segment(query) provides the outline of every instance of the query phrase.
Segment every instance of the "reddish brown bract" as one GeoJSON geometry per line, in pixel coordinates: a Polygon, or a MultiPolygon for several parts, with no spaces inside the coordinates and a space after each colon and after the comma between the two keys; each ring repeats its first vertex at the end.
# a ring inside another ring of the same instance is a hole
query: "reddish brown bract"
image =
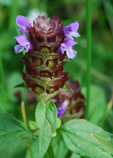
{"type": "Polygon", "coordinates": [[[59,107],[61,106],[63,102],[67,100],[68,101],[68,105],[65,113],[61,118],[63,123],[71,119],[80,118],[84,118],[85,112],[85,107],[84,105],[85,99],[81,92],[79,83],[77,82],[79,81],[73,81],[72,83],[68,83],[71,88],[72,89],[74,93],[73,93],[69,91],[63,91],[58,93],[58,95],[56,95],[53,99],[56,106],[59,107]]]}
{"type": "Polygon", "coordinates": [[[60,24],[61,20],[57,17],[53,17],[52,19],[48,18],[46,20],[44,16],[39,16],[33,23],[33,27],[29,28],[27,27],[28,32],[29,30],[29,39],[33,46],[33,49],[29,51],[23,57],[22,61],[23,61],[26,67],[26,72],[22,72],[22,76],[26,84],[26,87],[43,98],[50,94],[53,94],[50,98],[54,96],[54,93],[56,94],[56,90],[58,93],[64,86],[69,77],[68,78],[68,73],[64,73],[63,71],[63,67],[66,62],[68,62],[69,61],[65,58],[66,56],[65,52],[64,54],[60,53],[58,48],[60,43],[64,41],[64,36],[62,32],[63,25],[60,24]]]}

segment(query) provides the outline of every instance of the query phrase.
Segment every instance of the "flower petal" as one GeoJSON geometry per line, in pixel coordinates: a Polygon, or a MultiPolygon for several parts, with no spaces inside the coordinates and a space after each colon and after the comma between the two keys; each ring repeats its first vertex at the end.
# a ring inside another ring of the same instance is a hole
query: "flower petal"
{"type": "Polygon", "coordinates": [[[14,37],[21,46],[25,46],[30,44],[30,42],[26,37],[22,35],[23,36],[18,36],[14,37]]]}
{"type": "Polygon", "coordinates": [[[80,35],[77,31],[79,27],[79,23],[77,22],[76,22],[69,24],[69,25],[64,27],[62,30],[63,34],[67,37],[71,39],[73,39],[72,36],[77,37],[81,36],[80,35]]]}
{"type": "Polygon", "coordinates": [[[75,22],[68,25],[71,27],[72,32],[76,32],[77,31],[79,27],[79,23],[77,22],[75,22]]]}
{"type": "Polygon", "coordinates": [[[70,101],[66,100],[62,103],[61,107],[58,107],[57,110],[58,117],[61,117],[65,112],[69,102],[70,101]]]}
{"type": "Polygon", "coordinates": [[[80,34],[77,32],[71,32],[70,35],[76,37],[80,37],[80,34]]]}
{"type": "Polygon", "coordinates": [[[70,57],[72,59],[76,56],[77,52],[71,48],[70,48],[66,50],[66,53],[69,59],[70,57]]]}
{"type": "Polygon", "coordinates": [[[27,53],[29,51],[30,47],[30,45],[26,45],[25,48],[27,53]]]}
{"type": "Polygon", "coordinates": [[[64,47],[61,45],[60,44],[59,50],[63,55],[65,51],[66,50],[65,47],[64,47]]]}
{"type": "Polygon", "coordinates": [[[78,43],[74,41],[74,40],[66,38],[66,41],[65,39],[64,43],[61,44],[62,46],[66,48],[74,46],[74,45],[78,43]]]}
{"type": "Polygon", "coordinates": [[[18,15],[16,18],[16,24],[21,28],[26,29],[27,25],[29,27],[31,27],[31,22],[25,17],[21,15],[18,15]]]}
{"type": "Polygon", "coordinates": [[[16,45],[15,45],[14,49],[16,53],[19,53],[25,48],[19,44],[18,44],[16,45]]]}

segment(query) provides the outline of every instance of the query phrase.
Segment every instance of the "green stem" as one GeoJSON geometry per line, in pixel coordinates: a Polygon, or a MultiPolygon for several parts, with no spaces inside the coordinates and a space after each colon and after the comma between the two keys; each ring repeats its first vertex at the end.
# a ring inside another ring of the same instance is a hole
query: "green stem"
{"type": "MultiPolygon", "coordinates": [[[[0,92],[1,90],[0,95],[0,102],[3,106],[4,110],[8,109],[7,108],[6,104],[7,100],[6,97],[6,93],[5,80],[4,68],[2,60],[2,57],[0,57],[0,90],[1,88],[0,92]]],[[[0,54],[0,56],[1,56],[1,55],[0,54]]]]}
{"type": "Polygon", "coordinates": [[[9,29],[13,29],[14,28],[14,24],[16,16],[18,15],[19,9],[19,0],[11,0],[10,7],[10,12],[9,25],[9,29]]]}
{"type": "Polygon", "coordinates": [[[85,114],[86,116],[87,121],[89,117],[89,113],[90,99],[90,89],[91,75],[91,41],[92,37],[91,24],[91,0],[86,0],[86,26],[87,40],[87,97],[86,112],[85,114]]]}
{"type": "Polygon", "coordinates": [[[4,88],[5,87],[5,83],[4,72],[2,60],[0,57],[0,74],[1,78],[0,76],[1,80],[1,84],[4,88]]]}
{"type": "Polygon", "coordinates": [[[33,158],[33,156],[30,144],[29,137],[28,135],[26,138],[27,139],[27,143],[30,154],[30,157],[33,158]]]}
{"type": "MultiPolygon", "coordinates": [[[[25,109],[24,102],[21,102],[21,107],[23,120],[24,123],[27,127],[27,122],[25,109]]],[[[30,157],[33,158],[33,156],[30,144],[29,137],[29,136],[26,137],[28,148],[30,153],[30,157]]]]}
{"type": "Polygon", "coordinates": [[[47,153],[48,151],[48,154],[49,158],[55,158],[55,157],[52,145],[52,141],[51,140],[47,153]]]}
{"type": "MultiPolygon", "coordinates": [[[[25,104],[26,103],[27,91],[27,90],[23,88],[22,91],[22,102],[23,100],[25,104]]],[[[22,52],[23,56],[24,56],[26,52],[25,51],[24,49],[22,52]]],[[[23,72],[24,70],[24,73],[26,68],[24,64],[23,66],[23,72]]]]}

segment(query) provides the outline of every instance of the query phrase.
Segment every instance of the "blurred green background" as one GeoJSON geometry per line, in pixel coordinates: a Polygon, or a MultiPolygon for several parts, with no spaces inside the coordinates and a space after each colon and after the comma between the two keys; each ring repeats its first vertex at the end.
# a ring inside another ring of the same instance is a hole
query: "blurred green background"
{"type": "MultiPolygon", "coordinates": [[[[22,53],[16,54],[14,51],[15,41],[14,36],[17,36],[15,20],[17,15],[22,15],[27,17],[35,14],[35,17],[41,14],[46,14],[46,17],[59,16],[64,24],[67,25],[72,22],[78,21],[80,25],[79,29],[80,37],[74,40],[79,43],[73,48],[77,51],[77,55],[75,58],[65,65],[65,71],[69,71],[70,81],[74,80],[78,80],[80,83],[82,91],[85,95],[86,88],[87,70],[86,72],[87,60],[87,55],[86,22],[86,0],[0,0],[0,101],[5,111],[12,114],[21,120],[22,120],[21,108],[20,103],[20,91],[22,94],[24,93],[22,89],[13,89],[13,87],[22,82],[21,71],[23,68],[23,64],[21,60],[22,53]]],[[[90,110],[92,117],[90,121],[101,126],[107,130],[113,133],[113,114],[112,105],[113,99],[112,95],[113,81],[113,0],[92,0],[92,57],[91,80],[91,97],[90,110]]],[[[26,111],[28,120],[34,120],[34,112],[36,103],[27,101],[26,106],[27,106],[26,111]]],[[[32,95],[28,95],[27,99],[32,95]]]]}

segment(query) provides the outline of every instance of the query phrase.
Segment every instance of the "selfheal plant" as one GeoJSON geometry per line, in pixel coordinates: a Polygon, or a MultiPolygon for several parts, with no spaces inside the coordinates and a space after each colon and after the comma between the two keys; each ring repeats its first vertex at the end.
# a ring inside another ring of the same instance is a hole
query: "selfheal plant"
{"type": "Polygon", "coordinates": [[[19,15],[16,19],[16,23],[19,27],[20,28],[16,31],[20,31],[21,36],[16,36],[15,38],[17,42],[17,43],[15,47],[15,53],[19,53],[24,49],[26,50],[26,54],[24,55],[22,60],[24,63],[26,67],[26,72],[22,72],[22,76],[25,82],[18,86],[24,86],[41,98],[46,102],[56,95],[59,92],[65,89],[69,89],[69,88],[66,83],[69,80],[68,73],[63,72],[63,66],[69,61],[66,57],[70,58],[74,58],[76,55],[76,51],[71,47],[78,43],[76,42],[75,42],[72,36],[76,37],[80,37],[77,31],[79,26],[78,22],[76,22],[68,26],[64,27],[63,26],[59,17],[47,18],[46,20],[44,16],[39,16],[33,21],[33,25],[32,27],[29,20],[28,20],[24,17],[19,15]],[[24,33],[26,35],[21,35],[24,33]]]}
{"type": "MultiPolygon", "coordinates": [[[[80,92],[78,82],[68,85],[68,72],[63,72],[63,66],[69,61],[68,58],[74,58],[77,54],[73,47],[78,42],[75,42],[73,37],[79,37],[78,29],[79,25],[77,21],[64,27],[59,17],[47,18],[46,20],[44,16],[38,16],[33,22],[33,27],[29,20],[24,17],[19,15],[16,19],[16,23],[19,28],[17,31],[20,31],[20,36],[15,37],[17,43],[14,48],[16,53],[20,53],[24,48],[26,52],[22,59],[22,60],[26,68],[24,73],[22,70],[22,75],[24,82],[16,87],[23,87],[30,91],[40,98],[36,107],[35,114],[35,122],[31,120],[29,122],[29,128],[27,127],[25,119],[25,113],[23,109],[22,111],[23,113],[24,123],[5,113],[0,106],[0,139],[1,137],[0,146],[1,148],[5,147],[16,142],[20,139],[27,136],[27,141],[29,150],[26,155],[26,158],[52,158],[66,156],[66,153],[71,151],[77,154],[77,156],[101,158],[107,157],[111,158],[113,154],[113,135],[110,133],[106,132],[102,129],[83,119],[75,119],[68,121],[62,125],[59,117],[66,114],[66,109],[70,111],[70,114],[73,114],[73,110],[78,111],[78,104],[82,105],[81,101],[77,104],[75,104],[77,98],[84,100],[83,96],[80,92]],[[54,97],[57,93],[59,97],[64,97],[62,103],[58,107],[54,97]],[[31,148],[30,146],[29,139],[35,139],[31,148]],[[77,91],[76,93],[75,88],[77,84],[77,91]],[[74,92],[73,96],[69,91],[74,92]],[[60,156],[57,155],[60,150],[60,156]],[[55,146],[58,150],[56,152],[55,146]],[[52,147],[52,143],[55,145],[52,147]],[[62,146],[64,150],[61,150],[62,146]]],[[[79,113],[80,118],[84,116],[84,110],[82,107],[82,113],[79,113]]],[[[21,105],[23,108],[23,101],[21,105]]],[[[81,111],[81,107],[79,110],[81,111]]]]}

